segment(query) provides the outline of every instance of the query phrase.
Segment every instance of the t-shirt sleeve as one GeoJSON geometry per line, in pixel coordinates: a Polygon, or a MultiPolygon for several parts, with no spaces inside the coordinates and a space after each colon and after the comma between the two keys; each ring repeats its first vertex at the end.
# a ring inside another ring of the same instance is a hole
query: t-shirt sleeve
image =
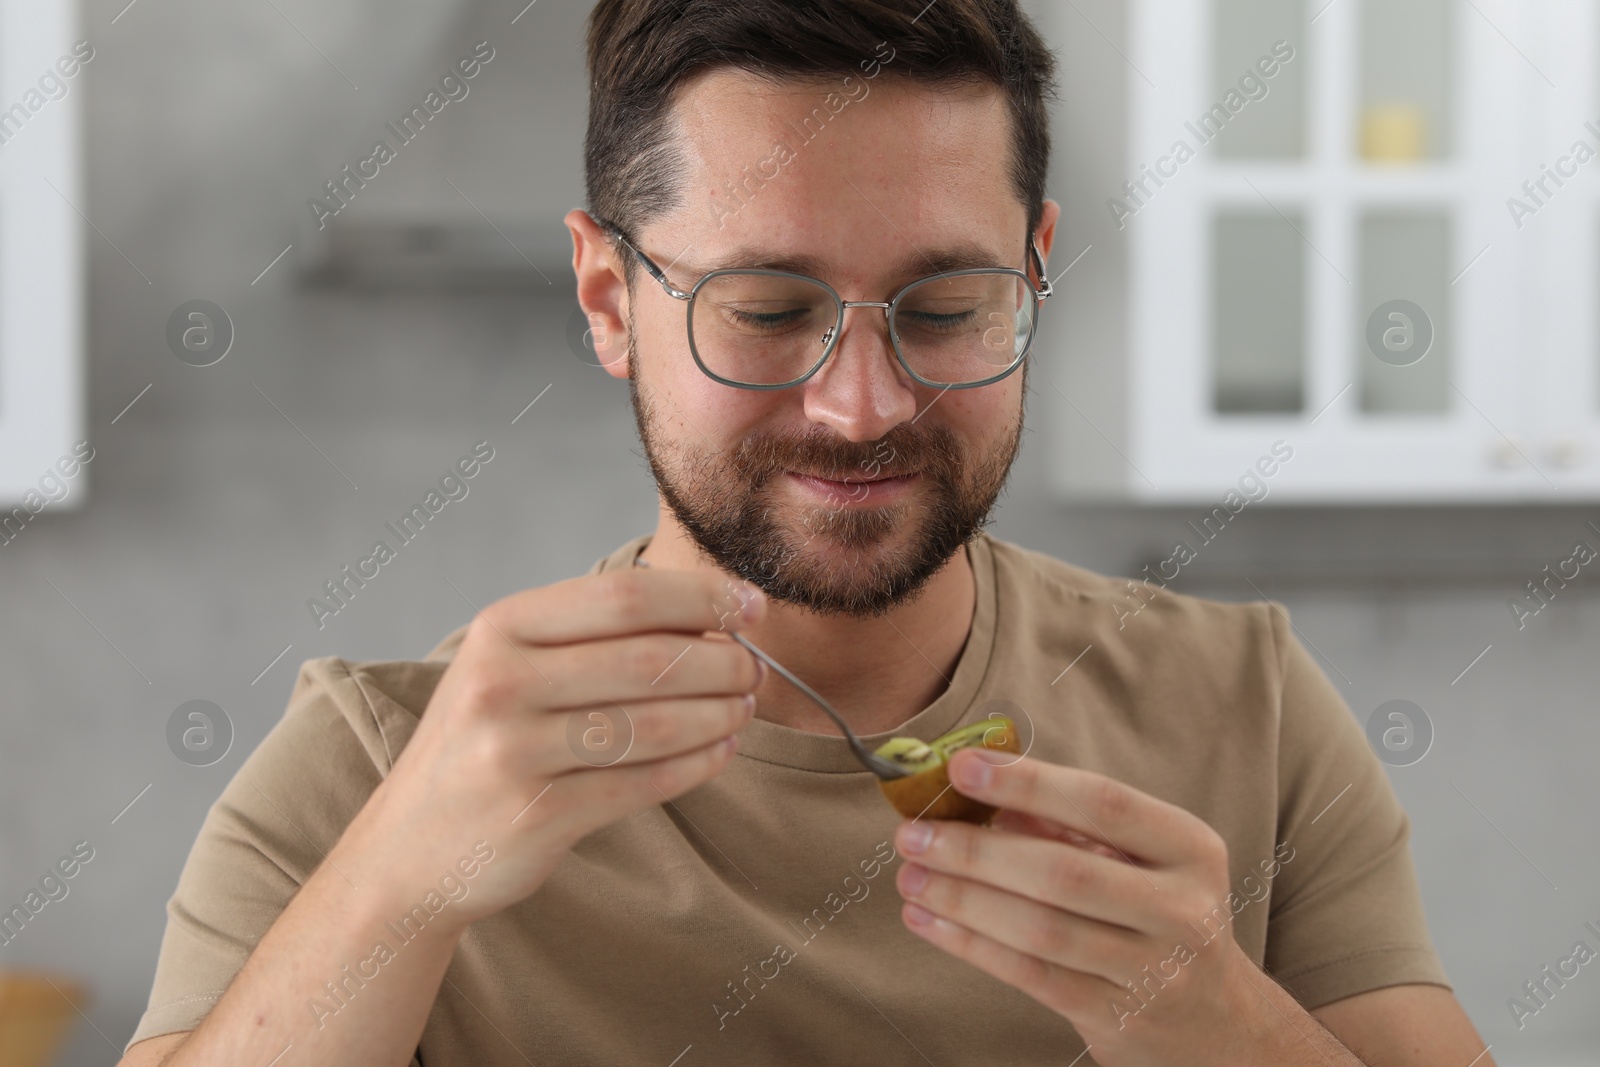
{"type": "Polygon", "coordinates": [[[1283,679],[1280,720],[1278,841],[1294,851],[1280,849],[1282,865],[1273,886],[1265,955],[1265,969],[1308,1010],[1362,992],[1399,984],[1421,983],[1450,986],[1427,929],[1409,842],[1410,823],[1381,764],[1340,692],[1296,636],[1281,605],[1271,604],[1272,628],[1283,679]]]}
{"type": "Polygon", "coordinates": [[[213,1008],[256,945],[381,781],[382,740],[375,725],[371,733],[358,734],[350,719],[372,716],[358,684],[339,659],[312,660],[303,665],[285,714],[240,767],[206,815],[167,905],[167,919],[148,1005],[127,1045],[163,1034],[193,1031],[213,1008]]]}

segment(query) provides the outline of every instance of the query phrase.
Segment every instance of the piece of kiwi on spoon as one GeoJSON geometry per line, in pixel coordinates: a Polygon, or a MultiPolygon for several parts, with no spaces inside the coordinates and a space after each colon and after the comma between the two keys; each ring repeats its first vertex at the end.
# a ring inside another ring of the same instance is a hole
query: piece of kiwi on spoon
{"type": "Polygon", "coordinates": [[[961,727],[929,742],[907,737],[891,738],[874,753],[904,768],[911,773],[905,777],[878,780],[878,785],[893,807],[904,817],[955,820],[987,826],[997,812],[997,808],[956,791],[948,778],[948,760],[958,749],[979,747],[1022,755],[1023,749],[1014,723],[1009,717],[995,716],[961,727]]]}

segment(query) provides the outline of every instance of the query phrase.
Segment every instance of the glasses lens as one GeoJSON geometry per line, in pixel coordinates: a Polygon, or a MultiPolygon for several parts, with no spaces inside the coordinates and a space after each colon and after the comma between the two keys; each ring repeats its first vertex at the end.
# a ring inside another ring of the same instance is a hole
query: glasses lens
{"type": "Polygon", "coordinates": [[[748,385],[781,385],[803,377],[823,357],[838,322],[838,305],[831,291],[806,279],[778,274],[731,272],[709,277],[699,288],[689,310],[690,335],[697,355],[707,370],[725,379],[748,385]]]}
{"type": "Polygon", "coordinates": [[[906,290],[893,310],[891,326],[903,357],[921,379],[941,385],[958,385],[990,379],[1016,364],[1028,348],[1036,316],[1038,299],[1022,275],[1002,272],[977,272],[933,277],[906,290]]]}

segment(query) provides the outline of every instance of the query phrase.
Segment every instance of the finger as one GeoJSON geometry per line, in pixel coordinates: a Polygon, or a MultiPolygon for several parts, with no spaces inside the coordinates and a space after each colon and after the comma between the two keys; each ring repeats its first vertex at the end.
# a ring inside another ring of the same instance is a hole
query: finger
{"type": "Polygon", "coordinates": [[[528,651],[537,661],[549,684],[529,687],[528,699],[545,708],[567,708],[693,696],[729,696],[753,691],[762,679],[763,668],[752,652],[734,642],[693,635],[655,633],[528,651]]]}
{"type": "Polygon", "coordinates": [[[1110,845],[1056,822],[1025,813],[1011,810],[1002,810],[997,813],[991,824],[995,829],[1057,841],[1112,859],[1123,860],[1123,855],[1110,845]]]}
{"type": "Polygon", "coordinates": [[[1089,1012],[1105,1009],[1105,1005],[1126,996],[1125,991],[1102,978],[1053,964],[1013,948],[928,911],[913,903],[907,903],[902,910],[902,918],[908,928],[943,950],[1031,996],[1046,1007],[1072,1020],[1086,1018],[1089,1012]]]}
{"type": "Polygon", "coordinates": [[[527,751],[536,755],[526,773],[531,777],[545,777],[592,768],[644,763],[673,757],[707,746],[743,728],[753,716],[754,698],[742,695],[638,702],[582,708],[527,720],[530,736],[525,742],[527,751]]]}
{"type": "Polygon", "coordinates": [[[1158,865],[1178,864],[1202,858],[1213,834],[1203,821],[1176,805],[1163,801],[1107,776],[1090,771],[1048,763],[1038,759],[1005,757],[1003,765],[995,765],[976,750],[964,749],[952,755],[948,771],[955,790],[1000,808],[1017,810],[1059,823],[1114,847],[1132,863],[1141,860],[1158,865]]]}
{"type": "Polygon", "coordinates": [[[902,822],[895,841],[908,862],[914,862],[939,872],[993,885],[1044,904],[1136,930],[1156,929],[1164,922],[1160,889],[1144,869],[1057,842],[954,821],[930,820],[915,824],[902,822]],[[917,849],[919,833],[929,834],[925,848],[917,849]]]}
{"type": "Polygon", "coordinates": [[[1151,955],[1145,938],[1127,929],[1055,908],[993,886],[936,871],[907,860],[897,873],[896,883],[903,897],[976,933],[1043,960],[1120,984],[1138,973],[1139,968],[1151,955]]]}
{"type": "Polygon", "coordinates": [[[667,630],[689,633],[742,628],[761,615],[759,606],[748,616],[740,611],[746,599],[760,605],[765,599],[753,585],[728,578],[717,571],[626,568],[595,575],[587,575],[512,594],[484,608],[474,620],[508,641],[528,645],[555,645],[637,633],[667,630]]]}
{"type": "Polygon", "coordinates": [[[579,771],[554,778],[516,818],[540,820],[569,846],[588,833],[648,807],[674,799],[715,777],[729,766],[736,749],[737,734],[669,759],[579,771]]]}

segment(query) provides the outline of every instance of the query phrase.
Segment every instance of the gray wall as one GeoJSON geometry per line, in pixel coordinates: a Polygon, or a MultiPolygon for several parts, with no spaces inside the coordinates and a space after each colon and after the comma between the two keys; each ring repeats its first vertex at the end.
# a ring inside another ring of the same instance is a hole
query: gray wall
{"type": "MultiPolygon", "coordinates": [[[[280,715],[299,660],[330,653],[361,658],[417,657],[489,599],[578,573],[620,541],[653,527],[655,501],[620,384],[572,356],[565,338],[572,297],[558,215],[580,201],[582,3],[541,0],[512,25],[521,0],[467,8],[423,1],[326,5],[276,0],[327,59],[268,5],[142,0],[116,20],[125,0],[94,2],[83,19],[99,55],[87,71],[88,215],[106,238],[89,231],[91,499],[84,511],[49,511],[0,552],[0,668],[8,682],[0,722],[0,901],[15,901],[74,840],[92,841],[97,857],[0,957],[0,964],[48,966],[85,977],[95,996],[64,1063],[108,1063],[142,1012],[171,888],[207,805],[280,715]],[[444,179],[449,178],[553,280],[525,294],[306,289],[294,282],[316,251],[305,203],[476,40],[487,37],[498,53],[471,90],[357,198],[348,220],[482,221],[444,179]],[[303,603],[478,439],[498,450],[473,487],[322,631],[303,603]],[[181,364],[164,347],[166,316],[194,297],[224,305],[239,331],[232,353],[203,371],[181,364]],[[197,697],[221,704],[237,730],[231,752],[213,767],[188,768],[169,753],[163,733],[175,707],[197,697]],[[291,240],[297,247],[256,284],[250,282],[291,240]]],[[[1518,633],[1504,602],[1545,563],[1565,557],[1600,508],[1251,509],[1180,579],[1185,590],[1232,598],[1254,596],[1245,577],[1285,604],[1360,718],[1393,697],[1421,704],[1438,732],[1432,752],[1391,776],[1411,815],[1431,927],[1461,997],[1503,1064],[1547,1063],[1600,1045],[1600,978],[1585,972],[1519,1034],[1504,1002],[1600,917],[1600,861],[1593,847],[1600,731],[1593,714],[1600,606],[1575,587],[1518,633]]],[[[1043,367],[1067,380],[1117,360],[1124,249],[1102,206],[1123,177],[1120,144],[1121,4],[1082,0],[1053,14],[1066,76],[1052,195],[1068,208],[1060,250],[1096,245],[1053,303],[1043,367]]],[[[1045,495],[1045,465],[1060,434],[1030,396],[1035,422],[993,532],[1093,569],[1130,573],[1178,538],[1185,510],[1068,506],[1045,495]]]]}

